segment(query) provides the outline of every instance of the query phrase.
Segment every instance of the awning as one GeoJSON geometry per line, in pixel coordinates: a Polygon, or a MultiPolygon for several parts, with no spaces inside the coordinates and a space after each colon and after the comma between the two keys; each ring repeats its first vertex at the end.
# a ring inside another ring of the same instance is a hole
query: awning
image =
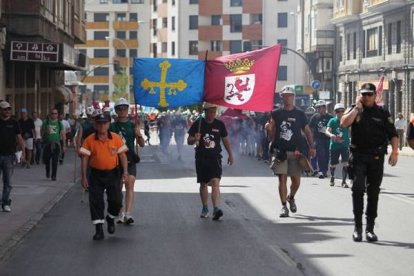
{"type": "Polygon", "coordinates": [[[79,81],[77,76],[75,72],[73,71],[67,71],[66,69],[65,74],[65,85],[68,86],[76,86],[85,85],[85,84],[79,81]]]}
{"type": "Polygon", "coordinates": [[[72,101],[72,91],[68,88],[63,85],[60,85],[55,88],[56,93],[55,96],[55,102],[59,103],[63,103],[66,104],[72,101]]]}

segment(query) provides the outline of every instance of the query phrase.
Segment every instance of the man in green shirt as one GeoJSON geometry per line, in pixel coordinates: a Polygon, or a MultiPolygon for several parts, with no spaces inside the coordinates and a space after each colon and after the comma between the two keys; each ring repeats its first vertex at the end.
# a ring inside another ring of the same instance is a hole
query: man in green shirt
{"type": "Polygon", "coordinates": [[[339,158],[341,155],[341,161],[343,166],[342,175],[342,182],[341,186],[344,188],[349,188],[346,182],[348,171],[349,147],[350,142],[349,137],[349,129],[340,127],[340,121],[344,113],[345,109],[344,105],[340,103],[335,105],[334,110],[337,115],[328,122],[326,131],[326,135],[331,138],[329,147],[330,151],[330,169],[331,173],[330,186],[335,186],[335,171],[336,167],[339,163],[339,158]]]}
{"type": "Polygon", "coordinates": [[[58,111],[54,108],[50,113],[49,118],[43,122],[41,131],[44,143],[43,154],[44,161],[46,168],[46,178],[50,178],[51,176],[53,181],[56,181],[58,161],[61,150],[66,153],[66,144],[65,129],[62,123],[58,119],[58,111]],[[50,161],[52,161],[52,176],[50,173],[50,161]],[[62,145],[62,149],[59,141],[63,140],[62,145]]]}

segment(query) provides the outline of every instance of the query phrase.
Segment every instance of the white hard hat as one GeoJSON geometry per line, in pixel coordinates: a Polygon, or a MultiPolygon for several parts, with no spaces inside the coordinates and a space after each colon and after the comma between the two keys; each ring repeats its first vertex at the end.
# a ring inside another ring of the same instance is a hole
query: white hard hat
{"type": "Polygon", "coordinates": [[[92,115],[94,117],[99,116],[97,115],[103,114],[102,110],[101,109],[98,109],[94,110],[94,111],[92,115]]]}
{"type": "Polygon", "coordinates": [[[121,98],[117,100],[114,106],[116,108],[118,106],[126,105],[129,106],[129,104],[128,100],[124,99],[125,98],[121,98]]]}
{"type": "Polygon", "coordinates": [[[88,108],[87,106],[86,113],[88,115],[92,115],[93,114],[95,110],[93,106],[89,106],[88,108]]]}
{"type": "Polygon", "coordinates": [[[318,107],[327,106],[327,104],[325,100],[319,100],[315,106],[318,107]]]}
{"type": "Polygon", "coordinates": [[[211,108],[217,108],[218,106],[219,105],[208,103],[209,102],[205,102],[204,105],[203,109],[206,110],[210,109],[211,108]]]}
{"type": "Polygon", "coordinates": [[[338,103],[334,106],[334,110],[343,109],[345,109],[344,105],[342,103],[338,103]]]}
{"type": "Polygon", "coordinates": [[[281,89],[280,94],[280,95],[285,94],[291,94],[295,95],[296,94],[293,88],[289,86],[285,86],[281,89]]]}

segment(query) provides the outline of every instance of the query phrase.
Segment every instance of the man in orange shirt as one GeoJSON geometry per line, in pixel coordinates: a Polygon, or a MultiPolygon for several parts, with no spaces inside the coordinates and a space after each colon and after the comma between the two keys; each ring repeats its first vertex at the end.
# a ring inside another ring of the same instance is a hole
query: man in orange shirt
{"type": "Polygon", "coordinates": [[[82,160],[82,184],[84,188],[88,187],[88,182],[86,174],[89,161],[91,169],[89,188],[89,200],[92,223],[96,226],[96,233],[93,237],[94,240],[102,240],[104,237],[103,229],[104,219],[104,210],[105,206],[104,199],[104,191],[106,190],[108,206],[106,220],[108,224],[108,230],[109,234],[115,234],[115,218],[119,213],[122,207],[122,191],[119,182],[119,171],[117,168],[120,161],[123,171],[122,178],[124,182],[128,178],[127,159],[125,152],[129,151],[122,139],[116,134],[109,131],[111,117],[105,114],[101,114],[95,117],[95,126],[96,132],[86,138],[79,152],[83,155],[82,160]]]}

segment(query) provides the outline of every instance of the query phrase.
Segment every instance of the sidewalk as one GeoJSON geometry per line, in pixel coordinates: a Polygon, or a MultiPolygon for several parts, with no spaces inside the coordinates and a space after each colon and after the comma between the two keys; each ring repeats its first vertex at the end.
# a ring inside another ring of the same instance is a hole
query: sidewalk
{"type": "MultiPolygon", "coordinates": [[[[15,247],[37,224],[67,192],[74,184],[74,167],[75,153],[73,148],[68,148],[63,165],[58,165],[57,177],[57,181],[53,181],[45,177],[45,166],[42,164],[36,165],[32,165],[30,169],[23,168],[19,165],[15,165],[12,180],[13,189],[10,197],[12,201],[10,213],[0,211],[0,261],[11,253],[15,247]]],[[[77,172],[77,179],[80,179],[80,158],[77,162],[78,169],[77,172]]],[[[1,183],[1,190],[4,184],[1,183]]]]}
{"type": "MultiPolygon", "coordinates": [[[[410,157],[414,157],[414,150],[409,147],[403,147],[401,151],[399,149],[399,155],[401,156],[410,157]]],[[[391,153],[392,151],[392,149],[390,145],[388,148],[388,153],[391,153]]]]}

